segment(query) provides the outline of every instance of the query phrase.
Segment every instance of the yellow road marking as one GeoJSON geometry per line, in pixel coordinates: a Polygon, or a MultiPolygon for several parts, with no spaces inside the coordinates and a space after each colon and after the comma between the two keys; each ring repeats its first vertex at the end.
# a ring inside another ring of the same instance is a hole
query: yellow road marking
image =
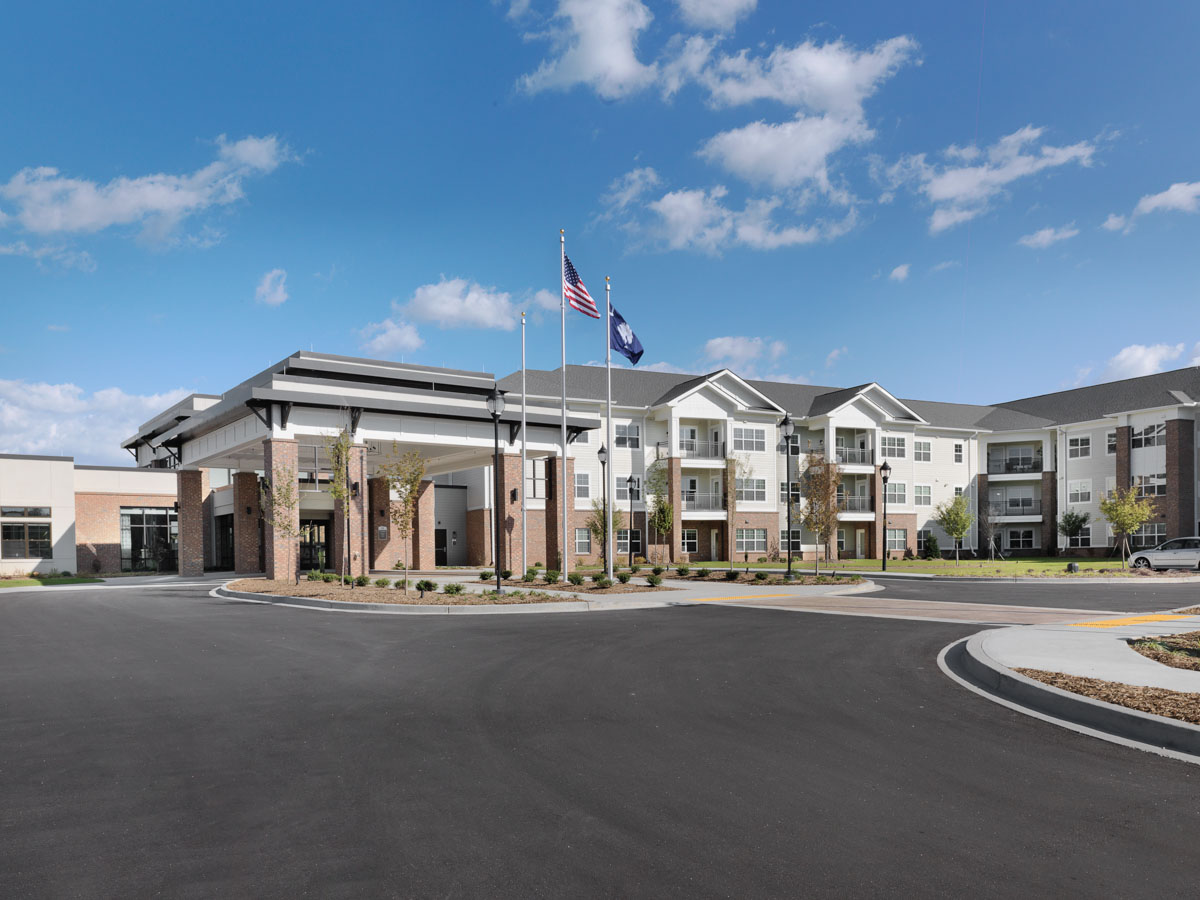
{"type": "Polygon", "coordinates": [[[1071,627],[1083,627],[1106,628],[1154,622],[1171,621],[1179,619],[1186,619],[1194,617],[1178,614],[1148,614],[1143,615],[1097,621],[1077,623],[1071,623],[1071,627]]]}

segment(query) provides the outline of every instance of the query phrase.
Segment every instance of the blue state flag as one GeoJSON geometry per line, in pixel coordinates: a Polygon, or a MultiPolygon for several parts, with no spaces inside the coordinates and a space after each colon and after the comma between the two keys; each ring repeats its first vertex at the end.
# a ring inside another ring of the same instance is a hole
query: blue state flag
{"type": "Polygon", "coordinates": [[[634,366],[638,363],[644,352],[643,346],[636,335],[614,306],[611,310],[610,335],[610,347],[627,358],[634,366]]]}

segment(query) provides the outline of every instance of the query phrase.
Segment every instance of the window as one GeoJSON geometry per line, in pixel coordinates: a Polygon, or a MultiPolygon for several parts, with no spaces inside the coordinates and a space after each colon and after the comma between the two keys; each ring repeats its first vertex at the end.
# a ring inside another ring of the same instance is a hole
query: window
{"type": "Polygon", "coordinates": [[[1137,496],[1141,498],[1157,496],[1164,496],[1166,492],[1166,473],[1143,475],[1135,477],[1135,486],[1137,490],[1137,496]]]}
{"type": "Polygon", "coordinates": [[[964,448],[962,443],[954,443],[954,463],[962,463],[964,460],[964,448]]]}
{"type": "Polygon", "coordinates": [[[914,504],[917,506],[932,506],[931,491],[931,486],[927,485],[914,485],[914,504]]]}
{"type": "Polygon", "coordinates": [[[685,552],[693,553],[698,552],[698,533],[697,529],[683,529],[682,534],[681,549],[685,552]]]}
{"type": "Polygon", "coordinates": [[[885,457],[902,458],[906,457],[906,451],[905,447],[906,439],[902,437],[889,437],[885,436],[881,438],[881,455],[885,457]]]}
{"type": "Polygon", "coordinates": [[[9,517],[28,518],[51,518],[51,509],[48,507],[15,507],[7,506],[0,508],[0,517],[9,518],[9,517]]]}
{"type": "Polygon", "coordinates": [[[1117,451],[1117,435],[1116,431],[1111,431],[1106,433],[1106,455],[1115,455],[1117,451]]]}
{"type": "Polygon", "coordinates": [[[907,531],[904,529],[887,529],[886,536],[887,551],[903,551],[907,550],[907,531]]]}
{"type": "Polygon", "coordinates": [[[751,428],[733,427],[733,450],[740,451],[765,452],[766,448],[765,429],[759,428],[751,428]]]}
{"type": "Polygon", "coordinates": [[[932,535],[932,530],[924,529],[917,532],[917,550],[922,553],[925,551],[927,539],[932,535]]]}
{"type": "Polygon", "coordinates": [[[640,426],[636,424],[615,424],[615,446],[619,448],[624,447],[631,449],[640,449],[640,426]]]}
{"type": "Polygon", "coordinates": [[[1091,456],[1090,443],[1090,437],[1068,438],[1068,458],[1087,458],[1091,456]]]}
{"type": "Polygon", "coordinates": [[[631,552],[638,554],[642,552],[641,537],[641,533],[640,529],[633,529],[632,534],[632,552],[630,546],[630,531],[627,529],[622,529],[617,532],[617,553],[622,554],[628,554],[631,552]]]}
{"type": "Polygon", "coordinates": [[[797,457],[801,455],[800,435],[794,432],[788,440],[788,449],[791,456],[797,457]]]}
{"type": "Polygon", "coordinates": [[[578,499],[586,499],[590,498],[590,474],[585,472],[576,472],[574,477],[575,479],[575,497],[578,499]]]}
{"type": "Polygon", "coordinates": [[[583,445],[590,444],[590,432],[586,430],[579,432],[574,441],[575,444],[583,445]]]}
{"type": "Polygon", "coordinates": [[[838,529],[836,533],[836,542],[838,553],[846,551],[846,533],[845,529],[838,529]]]}
{"type": "Polygon", "coordinates": [[[1071,481],[1068,484],[1068,503],[1087,503],[1091,502],[1091,479],[1071,481]]]}
{"type": "Polygon", "coordinates": [[[616,484],[616,496],[617,500],[641,500],[641,478],[637,476],[632,476],[632,484],[625,478],[618,478],[616,484]],[[630,496],[632,488],[632,497],[630,496]]]}
{"type": "MultiPolygon", "coordinates": [[[[802,490],[801,488],[802,482],[791,482],[791,496],[792,502],[799,502],[802,498],[802,490]]],[[[779,499],[781,503],[788,503],[788,482],[781,482],[779,485],[779,499]]]]}
{"type": "Polygon", "coordinates": [[[1104,497],[1109,498],[1113,497],[1116,489],[1116,480],[1115,476],[1105,476],[1105,490],[1104,497]]]}
{"type": "Polygon", "coordinates": [[[961,486],[956,486],[954,489],[954,493],[955,497],[963,496],[964,488],[961,486]]]}
{"type": "Polygon", "coordinates": [[[1010,529],[1008,532],[1009,549],[1015,550],[1028,549],[1030,550],[1034,548],[1034,533],[1032,529],[1010,529]]]}
{"type": "Polygon", "coordinates": [[[121,543],[121,559],[122,571],[155,571],[175,569],[178,528],[178,515],[172,508],[140,508],[122,507],[120,511],[121,543]]]}
{"type": "Polygon", "coordinates": [[[1154,547],[1166,539],[1166,523],[1146,523],[1131,538],[1132,546],[1141,548],[1154,547]]]}
{"type": "Polygon", "coordinates": [[[914,460],[920,462],[931,462],[931,442],[927,441],[914,441],[914,460]]]}
{"type": "Polygon", "coordinates": [[[1165,424],[1160,423],[1156,425],[1149,425],[1142,429],[1134,429],[1131,433],[1131,447],[1135,449],[1139,448],[1157,446],[1166,446],[1165,424]]]}
{"type": "Polygon", "coordinates": [[[752,529],[738,528],[735,535],[735,548],[738,553],[751,553],[756,552],[765,553],[767,549],[767,529],[752,529]]]}
{"type": "Polygon", "coordinates": [[[526,497],[532,499],[546,499],[546,460],[542,458],[528,460],[528,466],[526,478],[526,497]]]}
{"type": "Polygon", "coordinates": [[[591,531],[587,528],[575,528],[575,554],[579,556],[591,555],[591,531]]]}
{"type": "Polygon", "coordinates": [[[736,500],[740,502],[764,502],[766,498],[766,479],[737,478],[735,482],[736,500]]]}
{"type": "Polygon", "coordinates": [[[0,528],[0,559],[47,559],[52,558],[50,523],[5,523],[0,528]]]}
{"type": "Polygon", "coordinates": [[[907,487],[905,482],[890,481],[886,486],[886,499],[889,504],[897,504],[902,505],[906,503],[907,499],[906,495],[907,487]]]}
{"type": "Polygon", "coordinates": [[[1091,526],[1087,525],[1082,528],[1078,535],[1069,538],[1069,546],[1073,548],[1086,548],[1091,546],[1091,526]]]}
{"type": "MultiPolygon", "coordinates": [[[[791,534],[791,549],[799,552],[802,548],[802,529],[792,529],[791,534]]],[[[782,552],[787,552],[788,548],[788,533],[786,529],[780,530],[780,548],[782,552]]]]}

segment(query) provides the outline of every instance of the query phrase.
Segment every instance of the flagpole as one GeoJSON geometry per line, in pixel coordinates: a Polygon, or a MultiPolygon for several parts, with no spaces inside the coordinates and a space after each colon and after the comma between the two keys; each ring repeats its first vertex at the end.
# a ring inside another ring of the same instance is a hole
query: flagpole
{"type": "Polygon", "coordinates": [[[615,478],[616,456],[613,445],[611,370],[611,292],[610,277],[606,275],[606,326],[605,330],[606,390],[606,435],[610,464],[606,469],[605,502],[605,551],[606,575],[611,582],[613,578],[613,563],[614,555],[612,503],[615,499],[615,478]]]}
{"type": "Polygon", "coordinates": [[[565,231],[560,228],[560,300],[562,363],[561,372],[561,477],[557,479],[557,488],[561,496],[561,510],[562,518],[560,551],[562,580],[566,581],[570,570],[567,541],[568,521],[567,492],[566,488],[567,472],[567,408],[566,403],[567,389],[565,335],[566,307],[565,274],[565,231]]]}
{"type": "Polygon", "coordinates": [[[526,466],[526,407],[527,403],[526,382],[526,312],[521,312],[521,438],[520,471],[521,508],[522,514],[521,521],[522,573],[528,570],[527,549],[527,512],[525,476],[526,466]]]}

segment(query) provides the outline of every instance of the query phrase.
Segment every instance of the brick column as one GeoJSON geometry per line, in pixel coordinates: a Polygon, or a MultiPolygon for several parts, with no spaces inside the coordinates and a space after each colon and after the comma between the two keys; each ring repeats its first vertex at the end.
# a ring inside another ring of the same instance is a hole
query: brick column
{"type": "Polygon", "coordinates": [[[410,560],[411,568],[421,570],[433,570],[436,565],[434,534],[436,526],[435,503],[435,485],[433,481],[421,481],[415,506],[413,531],[411,537],[412,546],[410,560]]]}
{"type": "Polygon", "coordinates": [[[213,554],[213,496],[210,481],[210,474],[208,469],[200,469],[202,476],[203,519],[204,523],[203,534],[203,557],[206,565],[214,563],[213,554]]]}
{"type": "Polygon", "coordinates": [[[261,535],[259,522],[261,513],[258,477],[254,472],[236,472],[233,477],[234,507],[233,512],[234,534],[234,553],[235,573],[240,574],[256,573],[260,571],[261,549],[260,545],[261,535]]]}
{"type": "Polygon", "coordinates": [[[1058,545],[1057,520],[1057,506],[1056,473],[1052,471],[1043,471],[1041,483],[1042,501],[1042,549],[1044,554],[1051,555],[1055,552],[1058,545]]]}
{"type": "Polygon", "coordinates": [[[982,526],[982,519],[987,518],[993,520],[993,530],[996,527],[988,505],[990,501],[988,494],[988,476],[981,472],[976,478],[977,515],[976,520],[976,552],[987,555],[987,547],[982,526]]]}
{"type": "Polygon", "coordinates": [[[1131,428],[1127,426],[1121,426],[1116,429],[1116,487],[1123,491],[1132,484],[1131,471],[1131,428]]]}
{"type": "MultiPolygon", "coordinates": [[[[290,514],[290,530],[295,536],[280,531],[269,522],[264,522],[263,536],[265,553],[265,574],[268,579],[290,580],[297,575],[299,562],[298,444],[293,439],[268,439],[263,442],[264,452],[264,471],[269,479],[274,481],[282,475],[290,474],[297,502],[290,514]]],[[[235,528],[238,520],[235,509],[235,528]]],[[[244,505],[240,513],[245,514],[244,505]]]]}
{"type": "Polygon", "coordinates": [[[667,463],[667,488],[668,498],[672,505],[673,510],[671,532],[666,538],[668,545],[668,558],[673,562],[683,561],[686,557],[681,548],[682,530],[682,493],[681,460],[677,457],[669,457],[667,463]]]}
{"type": "Polygon", "coordinates": [[[1196,475],[1195,468],[1195,427],[1193,421],[1185,419],[1174,419],[1166,421],[1166,495],[1160,503],[1159,508],[1166,516],[1167,537],[1171,538],[1196,534],[1197,523],[1194,519],[1196,475]]]}
{"type": "Polygon", "coordinates": [[[205,473],[198,470],[180,470],[178,474],[178,573],[184,576],[202,575],[204,571],[204,510],[203,505],[205,473]]]}
{"type": "Polygon", "coordinates": [[[562,560],[568,560],[572,570],[574,566],[574,513],[573,509],[574,459],[568,458],[566,462],[566,470],[564,474],[562,460],[558,457],[547,458],[546,468],[547,480],[547,489],[545,523],[546,527],[546,564],[548,568],[562,570],[562,560]],[[568,489],[567,539],[569,543],[563,555],[561,544],[562,520],[562,508],[561,489],[568,489]]]}
{"type": "MultiPolygon", "coordinates": [[[[349,548],[350,558],[349,575],[353,577],[367,573],[371,561],[368,537],[368,529],[373,525],[368,520],[370,510],[369,493],[370,488],[366,476],[366,445],[356,444],[350,447],[348,488],[357,483],[359,487],[357,494],[349,500],[349,548]]],[[[336,572],[343,574],[345,554],[345,531],[346,515],[343,502],[339,500],[335,502],[333,524],[333,552],[336,572]]]]}
{"type": "MultiPolygon", "coordinates": [[[[504,454],[501,457],[501,467],[497,477],[500,496],[500,561],[497,565],[502,569],[508,569],[516,572],[521,566],[521,503],[520,498],[521,476],[520,455],[504,454]]],[[[574,502],[573,474],[568,485],[569,504],[574,502]]]]}
{"type": "Polygon", "coordinates": [[[884,489],[880,467],[876,465],[872,482],[872,490],[874,514],[874,520],[872,530],[872,542],[871,558],[882,560],[886,545],[886,525],[883,515],[883,507],[884,489]]]}
{"type": "Polygon", "coordinates": [[[380,477],[369,479],[368,496],[369,503],[368,520],[368,541],[370,549],[371,567],[375,569],[390,569],[403,560],[402,543],[395,534],[395,527],[391,519],[391,502],[387,479],[380,477]],[[379,533],[380,528],[386,529],[386,537],[380,538],[379,533]]]}

